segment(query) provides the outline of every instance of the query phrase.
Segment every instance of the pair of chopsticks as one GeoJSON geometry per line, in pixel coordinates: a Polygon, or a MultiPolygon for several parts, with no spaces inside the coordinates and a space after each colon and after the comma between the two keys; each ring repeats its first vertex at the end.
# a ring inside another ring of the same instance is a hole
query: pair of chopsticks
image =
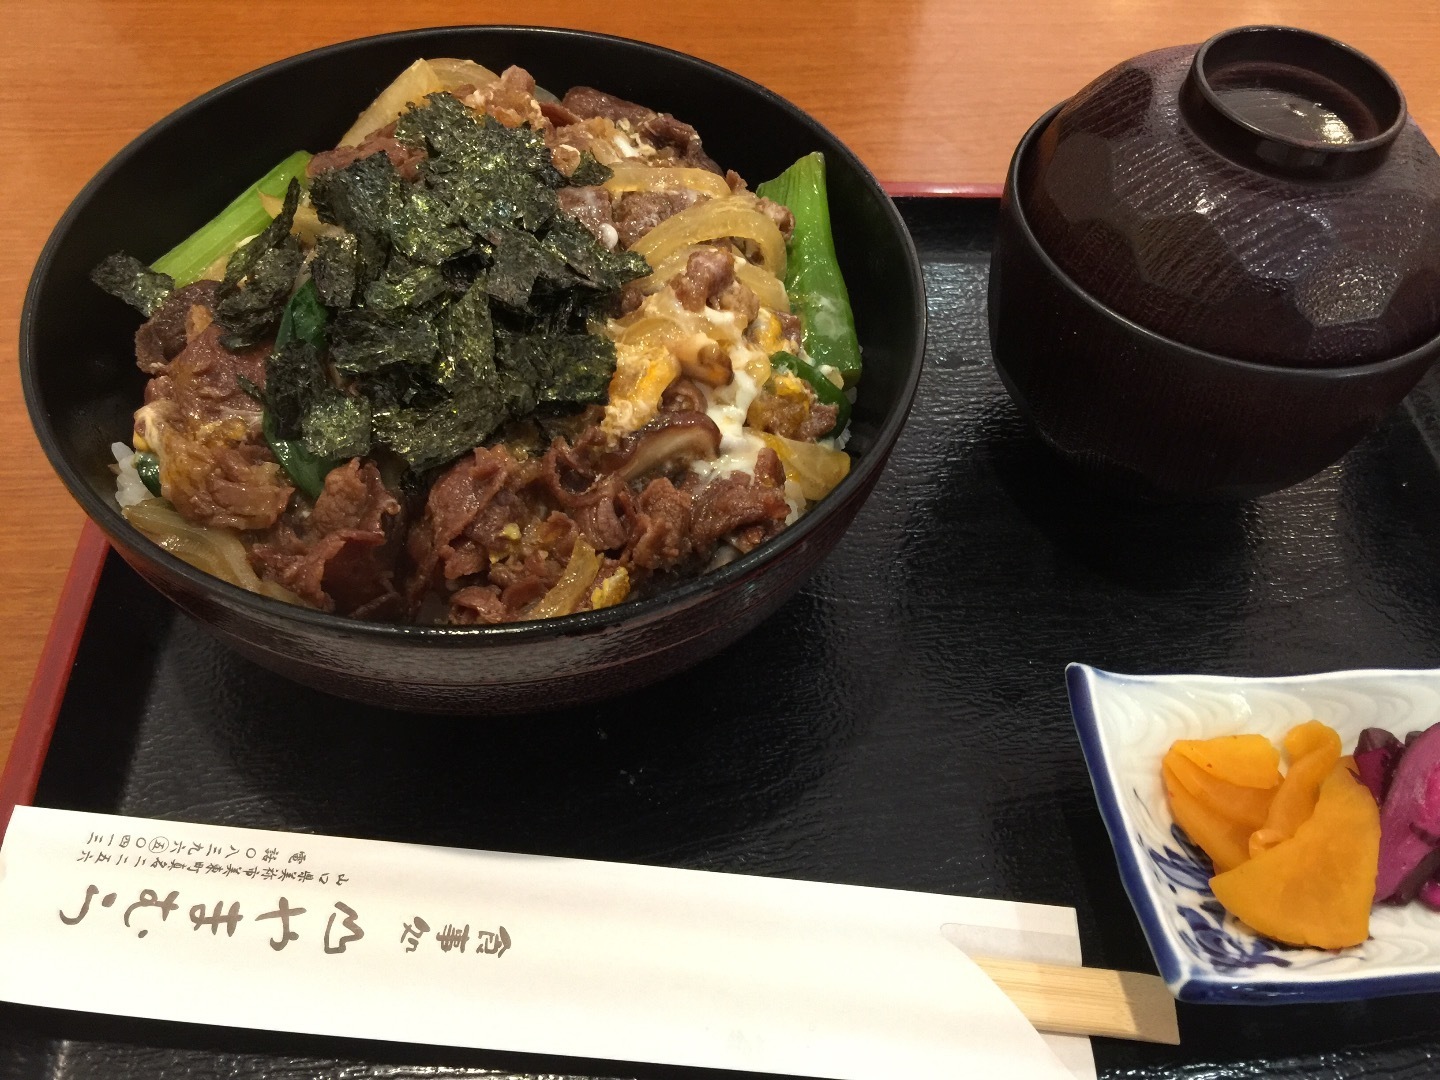
{"type": "Polygon", "coordinates": [[[1053,1034],[1099,1036],[1176,1045],[1180,1043],[1175,999],[1159,976],[1097,968],[1051,965],[1015,960],[973,956],[969,957],[1007,995],[1038,1031],[1053,1034]]]}

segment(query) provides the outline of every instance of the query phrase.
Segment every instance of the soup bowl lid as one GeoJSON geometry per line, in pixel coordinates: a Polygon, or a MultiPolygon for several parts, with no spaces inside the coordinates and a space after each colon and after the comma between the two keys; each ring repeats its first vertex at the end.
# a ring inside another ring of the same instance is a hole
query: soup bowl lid
{"type": "Polygon", "coordinates": [[[1064,103],[1024,162],[1017,191],[1039,242],[1058,265],[1088,292],[1126,317],[1175,341],[1237,359],[1293,367],[1344,367],[1398,356],[1440,333],[1440,157],[1406,112],[1403,93],[1372,59],[1330,38],[1294,28],[1265,26],[1230,29],[1203,43],[1148,52],[1111,68],[1064,103]]]}

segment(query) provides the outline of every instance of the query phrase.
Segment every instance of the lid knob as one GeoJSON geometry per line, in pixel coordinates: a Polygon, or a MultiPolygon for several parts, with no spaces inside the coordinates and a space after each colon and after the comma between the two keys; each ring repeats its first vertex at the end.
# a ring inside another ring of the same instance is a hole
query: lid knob
{"type": "Polygon", "coordinates": [[[1319,179],[1342,179],[1369,171],[1383,159],[1406,121],[1405,100],[1397,85],[1381,67],[1357,50],[1320,34],[1288,27],[1254,26],[1227,30],[1209,39],[1197,50],[1180,93],[1182,112],[1196,134],[1218,152],[1240,164],[1263,171],[1319,179]]]}

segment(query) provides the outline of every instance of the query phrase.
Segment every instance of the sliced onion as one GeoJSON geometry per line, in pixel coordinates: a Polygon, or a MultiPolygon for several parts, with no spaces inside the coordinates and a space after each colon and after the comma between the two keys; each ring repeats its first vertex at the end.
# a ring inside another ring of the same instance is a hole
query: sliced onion
{"type": "MultiPolygon", "coordinates": [[[[305,198],[297,208],[293,218],[292,233],[308,246],[313,246],[321,235],[343,235],[343,229],[338,226],[322,223],[315,208],[305,198]]],[[[258,197],[263,207],[272,219],[277,216],[283,207],[283,198],[259,192],[258,197]]]]}
{"type": "Polygon", "coordinates": [[[525,619],[534,620],[555,617],[571,613],[585,596],[601,567],[600,559],[594,549],[582,538],[577,538],[569,561],[559,581],[525,613],[525,619]]]}
{"type": "Polygon", "coordinates": [[[850,456],[843,451],[815,443],[803,442],[764,432],[757,432],[762,440],[775,451],[784,468],[787,480],[797,483],[806,499],[813,502],[824,497],[847,476],[851,466],[850,456]]]}
{"type": "Polygon", "coordinates": [[[194,567],[246,590],[304,606],[299,597],[279,585],[261,580],[251,568],[242,543],[235,532],[226,528],[197,526],[181,517],[166,500],[153,499],[122,509],[126,519],[156,544],[194,567]]]}
{"type": "Polygon", "coordinates": [[[397,76],[360,115],[339,141],[338,146],[355,146],[367,136],[397,119],[413,105],[417,104],[429,95],[445,88],[440,76],[426,59],[418,59],[397,76]]]}
{"type": "MultiPolygon", "coordinates": [[[[734,272],[736,279],[751,289],[756,295],[762,306],[787,313],[791,311],[790,303],[783,283],[766,269],[737,256],[734,260],[734,272]]],[[[643,293],[649,294],[662,288],[677,274],[683,272],[691,254],[706,249],[707,245],[695,244],[684,247],[670,255],[646,277],[638,279],[636,283],[643,293]]]]}
{"type": "Polygon", "coordinates": [[[762,305],[774,311],[791,312],[790,302],[783,281],[760,266],[739,258],[735,266],[735,277],[754,292],[762,305]]]}
{"type": "Polygon", "coordinates": [[[499,80],[500,75],[472,60],[452,58],[431,58],[427,62],[440,83],[440,89],[451,91],[467,85],[481,89],[499,80]]]}
{"type": "Polygon", "coordinates": [[[724,178],[708,170],[691,167],[654,167],[634,162],[617,162],[612,168],[612,174],[603,186],[613,194],[636,191],[669,193],[690,190],[715,198],[727,198],[733,193],[724,178]]]}
{"type": "Polygon", "coordinates": [[[783,276],[786,262],[785,242],[775,222],[755,208],[749,200],[732,197],[707,201],[685,209],[661,222],[632,245],[632,249],[645,257],[652,268],[657,270],[669,257],[687,246],[724,238],[748,239],[758,245],[765,268],[777,277],[783,276]]]}

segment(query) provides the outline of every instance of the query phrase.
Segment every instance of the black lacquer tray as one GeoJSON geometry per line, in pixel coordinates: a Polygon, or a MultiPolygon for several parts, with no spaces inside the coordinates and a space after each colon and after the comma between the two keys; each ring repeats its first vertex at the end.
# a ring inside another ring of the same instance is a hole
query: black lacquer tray
{"type": "MultiPolygon", "coordinates": [[[[87,620],[88,576],[79,562],[6,775],[11,799],[29,796],[29,770],[44,757],[34,803],[93,811],[780,876],[1075,906],[1088,964],[1154,971],[1095,804],[1067,707],[1063,666],[1074,659],[1121,671],[1289,674],[1350,667],[1440,667],[1440,380],[1427,380],[1377,434],[1313,481],[1246,504],[1154,508],[1111,502],[1078,485],[1026,429],[989,363],[984,310],[987,262],[996,204],[988,199],[901,200],[926,267],[932,333],[916,407],[884,477],[844,540],[802,592],[754,633],[690,673],[597,708],[503,720],[446,719],[373,711],[288,684],[230,653],[143,585],[113,554],[101,565],[87,620]]],[[[711,1076],[715,1073],[183,1026],[0,1005],[0,1077],[12,1080],[122,1080],[129,1077],[405,1078],[575,1074],[610,1077],[711,1076]]],[[[1327,1006],[1180,1006],[1181,1047],[1094,1041],[1102,1077],[1434,1077],[1440,1069],[1440,996],[1327,1006]]]]}

